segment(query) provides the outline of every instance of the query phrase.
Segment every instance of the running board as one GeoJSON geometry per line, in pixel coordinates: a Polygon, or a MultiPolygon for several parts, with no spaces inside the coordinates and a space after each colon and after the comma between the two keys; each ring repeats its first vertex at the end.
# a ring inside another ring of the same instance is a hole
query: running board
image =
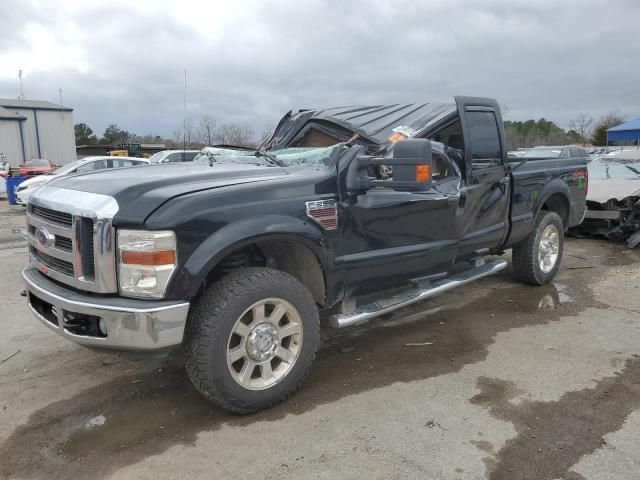
{"type": "Polygon", "coordinates": [[[507,266],[507,262],[502,259],[485,263],[477,262],[478,266],[472,268],[438,280],[423,284],[417,288],[397,294],[391,297],[383,299],[364,305],[358,306],[354,312],[343,314],[337,314],[330,317],[330,325],[335,328],[344,328],[365,322],[372,318],[379,316],[448,291],[476,280],[499,272],[507,266]]]}

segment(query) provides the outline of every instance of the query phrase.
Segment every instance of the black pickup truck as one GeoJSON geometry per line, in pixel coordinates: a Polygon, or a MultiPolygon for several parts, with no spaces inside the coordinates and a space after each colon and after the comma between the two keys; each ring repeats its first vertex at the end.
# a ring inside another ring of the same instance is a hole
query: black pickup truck
{"type": "Polygon", "coordinates": [[[455,103],[374,106],[302,111],[285,115],[270,138],[256,151],[208,148],[196,163],[138,167],[72,176],[50,182],[33,194],[27,212],[30,264],[23,272],[30,308],[44,324],[62,336],[93,349],[160,353],[184,344],[188,376],[203,395],[232,412],[249,413],[283,401],[305,378],[317,351],[321,315],[333,328],[350,326],[502,270],[508,262],[492,257],[511,249],[515,277],[534,286],[549,282],[559,269],[565,229],[579,223],[584,215],[587,184],[586,159],[539,159],[508,163],[499,104],[489,98],[456,97],[455,103]]]}

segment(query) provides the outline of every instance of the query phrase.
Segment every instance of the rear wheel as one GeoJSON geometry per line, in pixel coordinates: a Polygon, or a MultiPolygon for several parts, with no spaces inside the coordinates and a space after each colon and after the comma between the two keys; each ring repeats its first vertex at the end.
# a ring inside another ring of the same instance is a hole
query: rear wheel
{"type": "Polygon", "coordinates": [[[564,238],[564,228],[562,220],[558,214],[548,211],[541,211],[531,232],[525,241],[512,249],[512,261],[515,274],[517,278],[526,283],[537,285],[542,285],[551,281],[558,271],[563,250],[564,238]]]}
{"type": "Polygon", "coordinates": [[[190,316],[186,337],[187,347],[187,371],[196,388],[208,399],[235,413],[250,413],[273,406],[288,397],[305,378],[315,357],[319,336],[319,323],[318,312],[311,294],[302,283],[287,273],[267,268],[247,268],[227,275],[209,288],[190,316]]]}

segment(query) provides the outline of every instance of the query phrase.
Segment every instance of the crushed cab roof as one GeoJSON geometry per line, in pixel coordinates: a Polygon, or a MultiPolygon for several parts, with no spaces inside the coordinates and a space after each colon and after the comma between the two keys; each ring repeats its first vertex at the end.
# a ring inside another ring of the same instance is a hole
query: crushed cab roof
{"type": "Polygon", "coordinates": [[[309,126],[315,126],[320,127],[324,125],[343,132],[343,137],[348,137],[356,133],[369,143],[380,146],[388,142],[391,135],[396,132],[411,136],[443,120],[456,112],[456,104],[452,103],[397,104],[364,106],[358,105],[328,108],[316,110],[301,110],[296,113],[289,112],[282,118],[273,135],[264,145],[269,148],[277,148],[295,143],[295,139],[309,126]]]}

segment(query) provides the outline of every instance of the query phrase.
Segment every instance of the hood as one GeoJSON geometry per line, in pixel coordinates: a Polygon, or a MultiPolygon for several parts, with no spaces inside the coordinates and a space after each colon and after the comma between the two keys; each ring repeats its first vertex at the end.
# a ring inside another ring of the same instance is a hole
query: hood
{"type": "Polygon", "coordinates": [[[258,182],[286,177],[289,173],[281,167],[261,166],[246,164],[227,164],[221,163],[210,166],[206,163],[178,163],[174,164],[155,165],[118,169],[111,169],[85,174],[60,177],[48,184],[60,188],[95,193],[113,197],[119,205],[119,211],[114,220],[123,223],[135,223],[145,218],[163,203],[172,198],[190,193],[245,183],[258,182]]]}
{"type": "Polygon", "coordinates": [[[589,178],[589,184],[587,200],[599,203],[605,203],[612,199],[620,201],[627,197],[634,196],[640,196],[640,179],[608,178],[609,179],[589,178]]]}

